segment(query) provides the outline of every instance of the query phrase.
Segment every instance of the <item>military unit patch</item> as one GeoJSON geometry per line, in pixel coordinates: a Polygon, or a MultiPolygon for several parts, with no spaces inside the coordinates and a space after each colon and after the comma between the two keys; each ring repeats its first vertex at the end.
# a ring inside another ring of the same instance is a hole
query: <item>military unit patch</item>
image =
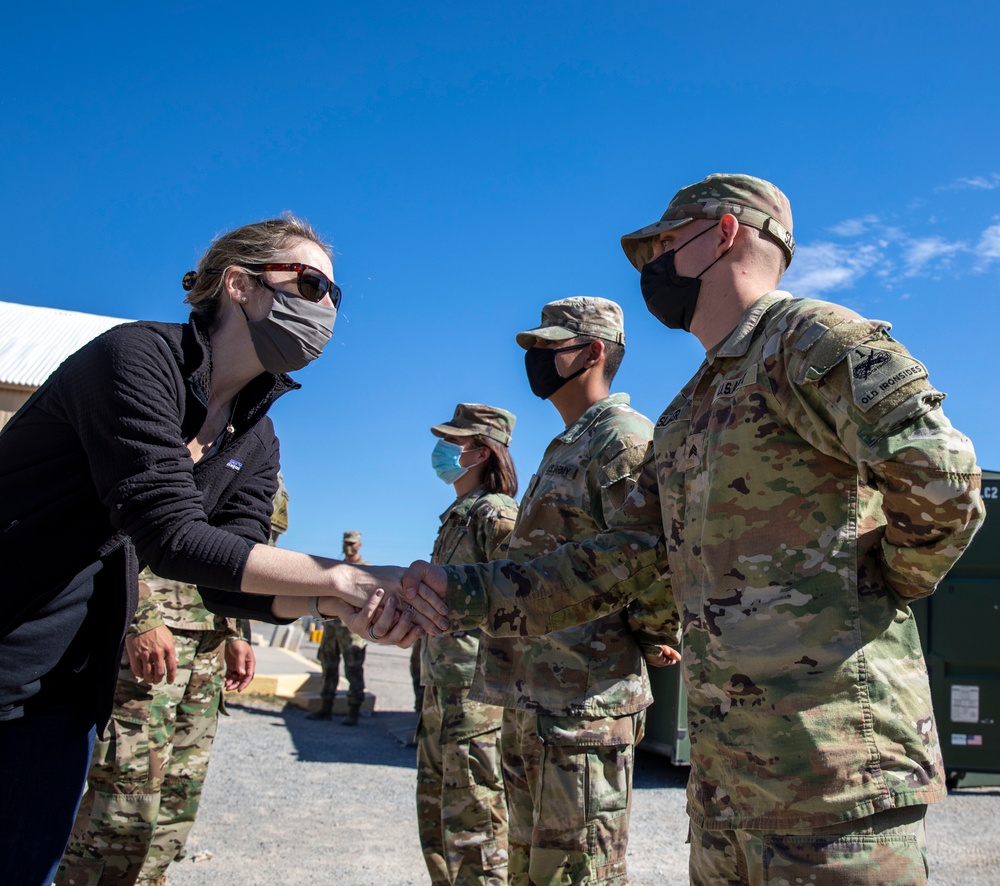
{"type": "Polygon", "coordinates": [[[913,358],[890,351],[866,345],[854,347],[848,354],[852,388],[855,403],[865,412],[904,385],[917,379],[927,377],[927,371],[924,366],[913,358]]]}

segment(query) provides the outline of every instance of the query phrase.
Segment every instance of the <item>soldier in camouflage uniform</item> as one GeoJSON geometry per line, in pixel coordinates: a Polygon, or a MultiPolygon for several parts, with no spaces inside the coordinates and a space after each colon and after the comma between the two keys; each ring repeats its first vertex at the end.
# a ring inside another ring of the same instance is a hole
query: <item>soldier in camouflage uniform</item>
{"type": "MultiPolygon", "coordinates": [[[[343,657],[345,675],[349,684],[348,697],[348,713],[342,720],[342,725],[357,726],[365,693],[364,666],[367,644],[366,640],[354,633],[338,618],[325,620],[322,639],[316,655],[322,666],[323,677],[320,708],[306,716],[311,720],[331,720],[339,679],[340,661],[343,657]]],[[[346,531],[343,536],[344,562],[363,565],[371,565],[359,555],[362,543],[360,531],[346,531]]]]}
{"type": "Polygon", "coordinates": [[[928,595],[961,555],[984,516],[972,443],[950,425],[924,367],[890,336],[888,323],[867,320],[836,305],[773,291],[794,251],[790,207],[772,184],[744,175],[716,175],[678,192],[660,221],[623,238],[625,252],[642,275],[643,295],[651,311],[666,324],[693,331],[708,351],[704,363],[655,424],[653,450],[629,498],[605,534],[589,543],[568,545],[531,563],[449,568],[447,576],[415,563],[406,585],[422,574],[435,589],[447,587],[454,628],[477,624],[534,636],[635,601],[635,626],[683,633],[691,751],[688,808],[691,821],[691,883],[925,884],[924,821],[926,805],[945,797],[945,776],[919,639],[908,601],[928,595]]]}
{"type": "MultiPolygon", "coordinates": [[[[471,698],[504,707],[502,753],[510,819],[510,883],[627,883],[626,853],[634,746],[641,737],[642,712],[652,701],[642,653],[622,612],[580,626],[536,639],[483,636],[471,698]]],[[[652,422],[629,407],[628,394],[610,394],[610,385],[624,353],[623,315],[619,305],[605,299],[573,297],[544,305],[539,327],[518,334],[532,391],[557,407],[566,427],[549,445],[525,492],[506,556],[520,563],[569,541],[591,538],[603,530],[610,513],[622,503],[630,490],[651,438],[652,422]]]]}
{"type": "MultiPolygon", "coordinates": [[[[140,576],[140,602],[126,640],[107,739],[97,741],[85,791],[55,882],[59,886],[119,886],[136,883],[146,886],[163,886],[170,863],[181,858],[197,813],[220,712],[225,713],[223,688],[242,690],[253,679],[254,665],[249,622],[228,620],[206,610],[196,586],[159,578],[146,568],[140,576]]],[[[287,494],[280,472],[271,525],[271,543],[287,529],[287,494]]]]}
{"type": "MultiPolygon", "coordinates": [[[[478,629],[422,639],[420,677],[424,690],[418,734],[416,802],[422,849],[432,883],[501,886],[507,883],[507,813],[500,754],[502,708],[469,699],[480,641],[478,629]]],[[[458,404],[452,420],[430,428],[440,438],[432,459],[438,477],[454,486],[457,498],[441,516],[441,525],[431,557],[433,564],[472,563],[493,559],[511,532],[517,512],[517,477],[508,449],[516,417],[504,410],[481,404],[458,404]]]]}

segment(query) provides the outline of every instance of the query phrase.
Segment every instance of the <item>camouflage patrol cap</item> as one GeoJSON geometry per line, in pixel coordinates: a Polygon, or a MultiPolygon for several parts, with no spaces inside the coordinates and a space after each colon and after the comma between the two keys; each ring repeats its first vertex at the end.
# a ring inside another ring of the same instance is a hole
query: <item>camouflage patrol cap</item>
{"type": "Polygon", "coordinates": [[[776,186],[764,180],[747,175],[718,173],[710,175],[702,181],[681,189],[674,196],[660,220],[621,237],[621,245],[629,260],[638,271],[652,258],[652,240],[658,234],[684,225],[695,219],[721,219],[723,215],[731,213],[742,224],[761,230],[781,247],[789,264],[796,248],[792,234],[792,215],[788,199],[776,186]]]}
{"type": "Polygon", "coordinates": [[[348,543],[357,544],[361,543],[361,532],[354,530],[350,531],[345,531],[343,535],[343,543],[348,543]]]}
{"type": "Polygon", "coordinates": [[[437,437],[483,435],[505,446],[509,446],[512,432],[516,419],[513,414],[503,409],[482,404],[468,403],[461,403],[456,406],[452,421],[432,426],[431,431],[437,437]]]}
{"type": "Polygon", "coordinates": [[[600,297],[571,297],[547,303],[542,309],[540,326],[517,334],[516,341],[525,350],[532,348],[538,339],[557,342],[571,339],[581,335],[594,337],[625,345],[623,313],[621,307],[615,302],[600,297]]]}

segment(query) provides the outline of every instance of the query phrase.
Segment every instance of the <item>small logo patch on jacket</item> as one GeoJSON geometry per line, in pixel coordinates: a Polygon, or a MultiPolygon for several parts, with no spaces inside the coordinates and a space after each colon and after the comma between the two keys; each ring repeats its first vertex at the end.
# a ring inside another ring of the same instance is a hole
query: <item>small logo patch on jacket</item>
{"type": "Polygon", "coordinates": [[[234,459],[231,459],[227,462],[226,467],[235,471],[238,472],[242,469],[243,463],[234,459]]]}

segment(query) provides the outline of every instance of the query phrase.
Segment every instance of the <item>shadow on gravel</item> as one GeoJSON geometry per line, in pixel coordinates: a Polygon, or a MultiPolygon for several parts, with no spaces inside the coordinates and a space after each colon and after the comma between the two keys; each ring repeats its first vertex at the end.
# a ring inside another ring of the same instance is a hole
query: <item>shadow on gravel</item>
{"type": "Polygon", "coordinates": [[[306,711],[292,705],[226,702],[229,707],[237,707],[249,714],[281,719],[273,727],[286,729],[291,737],[299,760],[304,762],[369,764],[415,769],[415,748],[404,743],[412,736],[418,716],[413,711],[377,711],[373,714],[363,715],[357,727],[342,726],[339,715],[328,721],[311,721],[306,719],[306,711]]]}
{"type": "Polygon", "coordinates": [[[635,756],[635,770],[633,776],[633,786],[635,790],[648,790],[664,788],[684,788],[687,782],[689,770],[688,766],[674,766],[667,756],[649,751],[644,751],[640,743],[635,756]]]}

